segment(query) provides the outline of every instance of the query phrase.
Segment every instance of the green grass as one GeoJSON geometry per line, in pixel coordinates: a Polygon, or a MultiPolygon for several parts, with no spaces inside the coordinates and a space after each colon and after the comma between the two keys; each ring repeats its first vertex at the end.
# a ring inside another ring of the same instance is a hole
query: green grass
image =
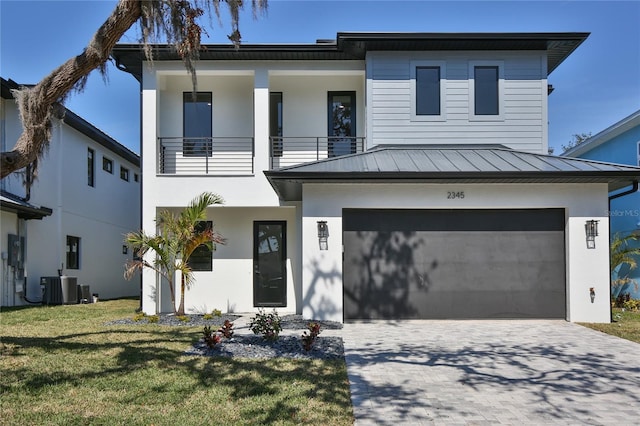
{"type": "Polygon", "coordinates": [[[640,343],[640,311],[631,312],[627,311],[623,312],[621,309],[615,308],[613,310],[613,318],[614,322],[610,323],[585,323],[581,325],[632,341],[640,343]]]}
{"type": "Polygon", "coordinates": [[[195,357],[183,356],[184,351],[202,335],[199,327],[169,327],[150,324],[119,326],[104,326],[105,321],[133,316],[138,303],[134,300],[115,300],[86,305],[52,306],[6,309],[0,314],[0,425],[44,424],[90,425],[261,424],[305,424],[344,425],[353,423],[345,361],[271,359],[267,360],[195,357]]]}

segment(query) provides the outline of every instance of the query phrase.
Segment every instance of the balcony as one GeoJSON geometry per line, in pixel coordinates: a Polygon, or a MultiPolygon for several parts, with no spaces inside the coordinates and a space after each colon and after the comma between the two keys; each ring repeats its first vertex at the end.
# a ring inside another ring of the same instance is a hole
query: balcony
{"type": "Polygon", "coordinates": [[[200,138],[164,137],[158,139],[158,174],[173,175],[252,175],[254,171],[254,139],[250,137],[206,137],[200,138]]]}
{"type": "Polygon", "coordinates": [[[270,168],[273,169],[281,168],[324,159],[362,152],[364,149],[364,137],[350,137],[341,136],[337,137],[270,137],[270,168]]]}
{"type": "MultiPolygon", "coordinates": [[[[163,175],[182,175],[249,176],[254,174],[255,145],[253,137],[209,137],[205,138],[161,137],[158,141],[157,173],[163,175]]],[[[364,151],[364,137],[270,137],[270,157],[269,168],[275,169],[364,151]]]]}

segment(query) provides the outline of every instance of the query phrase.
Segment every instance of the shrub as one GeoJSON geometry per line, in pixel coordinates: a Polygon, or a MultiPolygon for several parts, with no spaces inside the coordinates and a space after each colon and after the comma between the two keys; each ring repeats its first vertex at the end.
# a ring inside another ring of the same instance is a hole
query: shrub
{"type": "Polygon", "coordinates": [[[213,317],[213,315],[208,313],[206,314],[204,314],[203,317],[204,320],[211,320],[213,317]]]}
{"type": "Polygon", "coordinates": [[[148,316],[147,319],[149,323],[158,323],[159,321],[159,316],[157,315],[151,315],[153,316],[148,316]]]}
{"type": "Polygon", "coordinates": [[[221,310],[217,309],[215,309],[212,311],[212,315],[216,317],[220,317],[222,314],[221,310]]]}
{"type": "Polygon", "coordinates": [[[315,322],[310,322],[307,326],[309,334],[308,335],[306,330],[301,337],[303,345],[304,350],[307,352],[311,350],[317,338],[321,331],[321,327],[319,323],[315,322]]]}
{"type": "Polygon", "coordinates": [[[630,301],[631,299],[630,294],[628,293],[621,293],[616,297],[615,301],[614,306],[618,308],[622,308],[624,307],[624,303],[630,301]]]}
{"type": "Polygon", "coordinates": [[[139,312],[135,314],[133,318],[133,321],[138,322],[145,318],[146,316],[147,315],[143,312],[139,312]]]}
{"type": "Polygon", "coordinates": [[[203,339],[209,348],[213,348],[214,347],[221,341],[221,337],[217,333],[217,332],[212,330],[210,326],[205,326],[203,332],[203,339]]]}
{"type": "Polygon", "coordinates": [[[637,311],[640,307],[640,300],[630,298],[630,299],[624,302],[622,307],[626,310],[631,311],[637,311]]]}
{"type": "Polygon", "coordinates": [[[267,340],[274,341],[278,339],[279,333],[282,329],[281,325],[281,321],[275,309],[274,309],[272,313],[266,314],[261,307],[256,315],[256,316],[250,319],[249,328],[255,334],[260,334],[267,340]]]}
{"type": "Polygon", "coordinates": [[[185,323],[190,321],[190,317],[186,315],[180,315],[176,317],[179,321],[185,323]]]}
{"type": "Polygon", "coordinates": [[[228,339],[232,337],[233,337],[234,332],[232,329],[234,325],[231,321],[227,319],[224,323],[218,330],[224,337],[228,339]]]}

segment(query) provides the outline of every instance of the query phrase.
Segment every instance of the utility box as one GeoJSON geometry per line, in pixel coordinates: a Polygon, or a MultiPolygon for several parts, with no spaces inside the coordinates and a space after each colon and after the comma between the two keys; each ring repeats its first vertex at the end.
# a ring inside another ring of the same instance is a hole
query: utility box
{"type": "Polygon", "coordinates": [[[52,276],[50,277],[41,277],[40,283],[44,290],[42,302],[43,304],[52,305],[59,305],[63,303],[63,296],[62,291],[61,280],[59,276],[52,276]]]}
{"type": "Polygon", "coordinates": [[[63,304],[78,304],[78,290],[77,277],[65,276],[60,276],[62,292],[63,304]]]}

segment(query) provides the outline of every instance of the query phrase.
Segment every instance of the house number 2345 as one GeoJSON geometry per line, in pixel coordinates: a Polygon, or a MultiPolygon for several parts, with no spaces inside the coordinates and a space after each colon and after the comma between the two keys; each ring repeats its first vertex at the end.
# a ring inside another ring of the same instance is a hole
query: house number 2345
{"type": "Polygon", "coordinates": [[[447,199],[463,199],[465,198],[465,194],[464,191],[452,192],[454,191],[448,191],[447,194],[447,199]]]}

